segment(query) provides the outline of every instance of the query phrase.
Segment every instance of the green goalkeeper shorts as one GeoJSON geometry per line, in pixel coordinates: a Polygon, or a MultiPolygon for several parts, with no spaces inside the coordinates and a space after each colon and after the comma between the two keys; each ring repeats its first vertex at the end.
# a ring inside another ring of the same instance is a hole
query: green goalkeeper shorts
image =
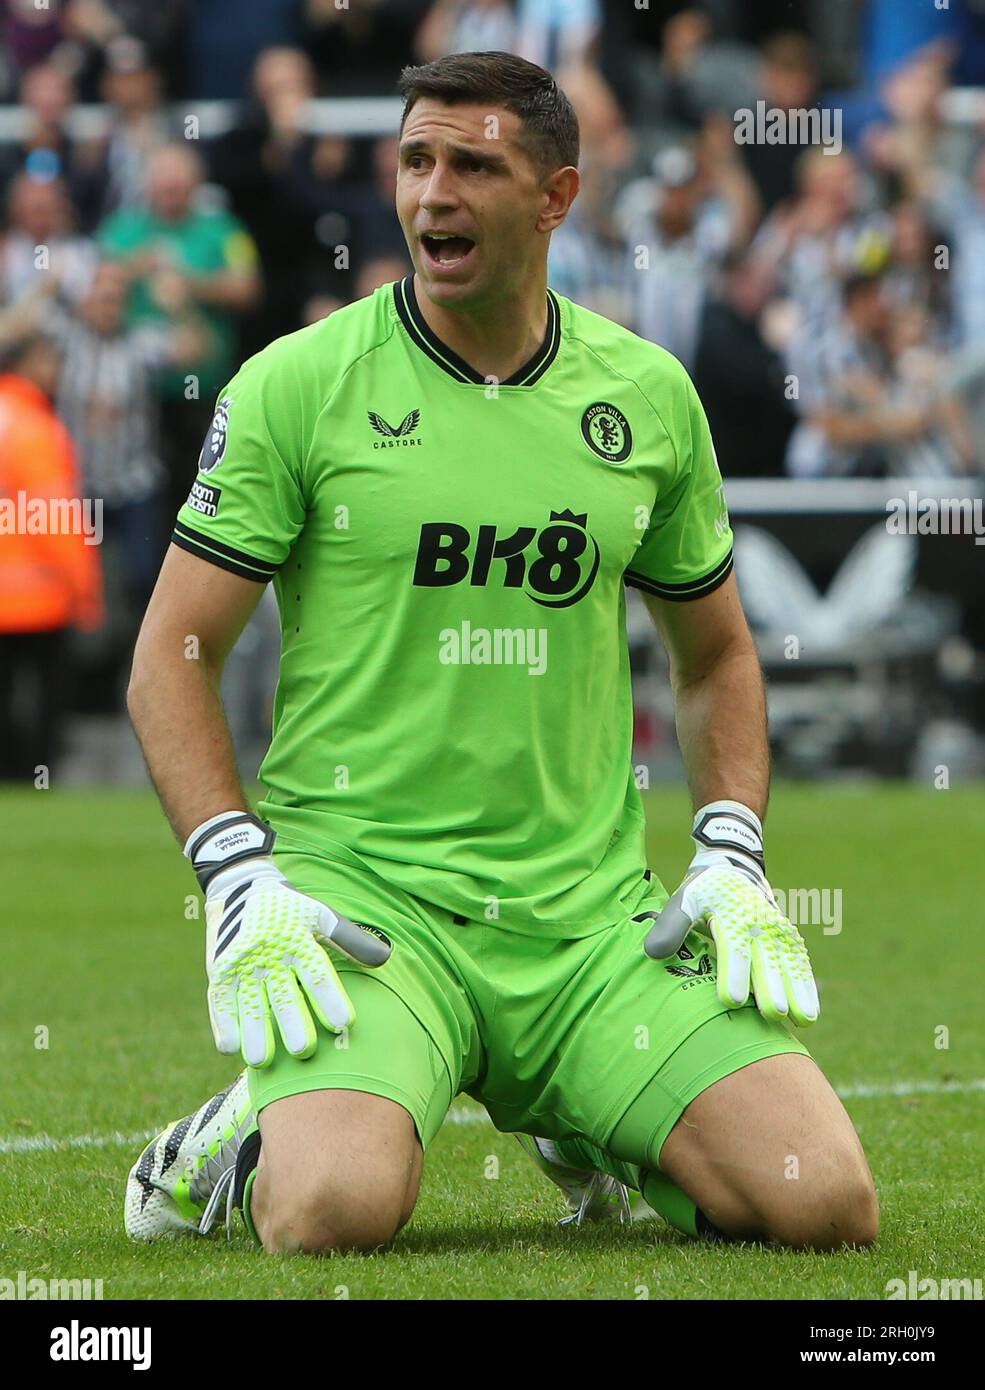
{"type": "Polygon", "coordinates": [[[275,861],[292,885],[351,918],[383,929],[394,945],[384,966],[373,970],[332,954],[357,1015],[351,1027],[339,1037],[321,1029],[316,1054],[302,1061],[288,1055],[279,1039],[271,1066],[249,1071],[251,1094],[257,1110],[284,1096],[325,1088],[365,1091],[392,1099],[411,1114],[425,1149],[439,1128],[453,1098],[463,1091],[484,1105],[497,1129],[557,1139],[580,1138],[603,1147],[631,1103],[657,1077],[666,1112],[654,1119],[664,1139],[688,1104],[709,1085],[755,1060],[780,1053],[808,1051],[784,1026],[766,1021],[753,1005],[729,1011],[717,999],[715,966],[705,939],[693,932],[672,962],[658,963],[645,956],[642,945],[651,922],[634,918],[663,905],[668,895],[655,877],[643,882],[628,917],[590,936],[568,940],[527,935],[489,921],[466,921],[389,885],[365,868],[290,848],[279,838],[275,861]]]}

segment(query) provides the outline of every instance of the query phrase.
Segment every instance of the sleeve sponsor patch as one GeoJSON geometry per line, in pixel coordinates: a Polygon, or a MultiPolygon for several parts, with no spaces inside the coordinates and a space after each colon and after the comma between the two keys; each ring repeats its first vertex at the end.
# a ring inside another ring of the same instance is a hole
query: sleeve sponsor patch
{"type": "Polygon", "coordinates": [[[199,472],[209,473],[220,464],[225,454],[228,431],[229,410],[233,402],[231,397],[227,395],[218,402],[213,420],[203,445],[199,460],[199,472]]]}
{"type": "Polygon", "coordinates": [[[221,488],[194,481],[187,500],[187,505],[201,514],[212,517],[217,516],[221,494],[221,488]]]}

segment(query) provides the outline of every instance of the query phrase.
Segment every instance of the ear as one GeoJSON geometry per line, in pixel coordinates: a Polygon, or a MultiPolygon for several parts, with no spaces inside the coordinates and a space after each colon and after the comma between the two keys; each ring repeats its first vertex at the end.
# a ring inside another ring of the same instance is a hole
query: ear
{"type": "Polygon", "coordinates": [[[544,202],[537,221],[537,231],[551,232],[563,223],[580,189],[580,176],[577,169],[572,166],[566,166],[553,173],[545,182],[543,190],[544,202]]]}

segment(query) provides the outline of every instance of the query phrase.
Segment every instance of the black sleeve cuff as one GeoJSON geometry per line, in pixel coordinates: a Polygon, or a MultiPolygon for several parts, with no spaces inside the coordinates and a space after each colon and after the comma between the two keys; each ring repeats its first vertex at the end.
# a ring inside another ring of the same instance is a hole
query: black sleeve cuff
{"type": "Polygon", "coordinates": [[[178,519],[175,524],[171,539],[173,544],[217,566],[246,579],[265,584],[274,578],[280,566],[257,558],[203,533],[197,531],[178,519]]]}
{"type": "Polygon", "coordinates": [[[676,602],[690,601],[710,594],[726,580],[733,568],[734,556],[731,548],[711,572],[702,577],[680,583],[664,583],[627,568],[623,577],[626,584],[666,600],[676,602]]]}

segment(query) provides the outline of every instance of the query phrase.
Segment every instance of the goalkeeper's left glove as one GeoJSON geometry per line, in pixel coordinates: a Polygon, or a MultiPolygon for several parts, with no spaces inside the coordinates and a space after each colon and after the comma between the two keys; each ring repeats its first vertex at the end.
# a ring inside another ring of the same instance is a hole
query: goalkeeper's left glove
{"type": "Polygon", "coordinates": [[[704,929],[717,946],[719,1000],[730,1009],[746,1005],[751,985],[759,1011],[769,1019],[787,1018],[801,1027],[816,1021],[820,1006],[807,950],[799,931],[779,910],[765,874],[762,826],[756,814],[739,802],[718,801],[701,808],[696,814],[691,836],[699,846],[683,882],[660,913],[649,913],[655,920],[643,946],[647,955],[660,961],[676,954],[691,928],[704,929]]]}
{"type": "Polygon", "coordinates": [[[291,885],[270,855],[276,838],[271,828],[248,812],[234,811],[210,818],[189,835],[185,850],[206,893],[208,1000],[210,1020],[217,1049],[226,1055],[241,1051],[246,1064],[255,1068],[269,1066],[275,1054],[274,1021],[288,1053],[303,1059],[313,1055],[318,1044],[316,1020],[336,1034],[353,1025],[355,1011],[331,959],[332,950],[372,968],[387,962],[391,949],[389,939],[377,928],[352,921],[291,885]]]}

